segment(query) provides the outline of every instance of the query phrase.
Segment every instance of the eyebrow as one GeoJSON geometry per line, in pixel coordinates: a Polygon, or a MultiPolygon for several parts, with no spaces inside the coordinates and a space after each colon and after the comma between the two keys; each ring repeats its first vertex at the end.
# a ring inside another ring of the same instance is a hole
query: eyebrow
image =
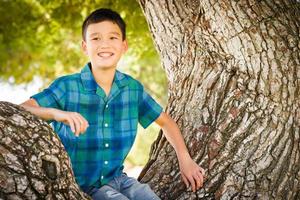
{"type": "Polygon", "coordinates": [[[120,33],[116,32],[110,32],[110,34],[117,35],[121,36],[120,35],[120,33]]]}
{"type": "Polygon", "coordinates": [[[91,37],[99,35],[98,33],[93,33],[88,36],[91,37]]]}

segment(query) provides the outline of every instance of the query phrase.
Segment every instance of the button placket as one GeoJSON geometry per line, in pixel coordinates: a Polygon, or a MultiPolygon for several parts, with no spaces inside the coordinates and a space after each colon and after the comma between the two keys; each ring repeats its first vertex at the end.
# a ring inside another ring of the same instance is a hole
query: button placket
{"type": "Polygon", "coordinates": [[[103,155],[102,153],[103,168],[102,173],[101,180],[105,179],[105,175],[108,173],[109,169],[109,161],[110,153],[109,146],[110,148],[109,142],[110,144],[111,131],[111,121],[110,108],[108,103],[107,102],[104,104],[103,111],[103,120],[104,118],[103,125],[103,138],[105,138],[103,141],[103,155]]]}
{"type": "MultiPolygon", "coordinates": [[[[104,111],[104,119],[107,120],[108,116],[109,116],[108,111],[108,103],[106,103],[104,111]]],[[[104,122],[104,127],[106,127],[107,129],[108,125],[109,125],[107,121],[105,121],[104,122]]]]}

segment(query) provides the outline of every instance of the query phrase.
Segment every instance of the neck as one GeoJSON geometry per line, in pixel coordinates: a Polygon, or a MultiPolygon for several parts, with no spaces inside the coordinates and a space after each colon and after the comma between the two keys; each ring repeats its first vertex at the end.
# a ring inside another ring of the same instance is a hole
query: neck
{"type": "Polygon", "coordinates": [[[115,75],[116,69],[114,68],[100,69],[94,68],[93,70],[92,68],[92,73],[95,79],[95,80],[99,86],[105,90],[106,94],[108,94],[112,85],[113,80],[115,75]]]}

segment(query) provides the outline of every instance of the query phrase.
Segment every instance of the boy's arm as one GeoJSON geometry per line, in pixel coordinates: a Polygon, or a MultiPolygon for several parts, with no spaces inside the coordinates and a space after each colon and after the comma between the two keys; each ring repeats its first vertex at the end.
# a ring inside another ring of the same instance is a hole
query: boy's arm
{"type": "Polygon", "coordinates": [[[183,180],[188,188],[190,184],[191,185],[193,192],[194,192],[201,187],[202,187],[203,183],[204,170],[193,161],[189,154],[186,146],[184,142],[183,138],[177,125],[173,119],[166,114],[167,113],[162,112],[160,116],[157,118],[155,122],[161,127],[165,136],[174,148],[176,152],[179,163],[181,173],[183,180]]]}
{"type": "Polygon", "coordinates": [[[80,115],[79,113],[73,112],[69,112],[60,110],[53,108],[48,108],[39,106],[39,104],[32,98],[20,104],[24,109],[37,116],[45,120],[53,120],[65,123],[71,127],[71,129],[75,134],[77,136],[81,133],[85,132],[88,126],[88,123],[85,118],[80,115]]]}

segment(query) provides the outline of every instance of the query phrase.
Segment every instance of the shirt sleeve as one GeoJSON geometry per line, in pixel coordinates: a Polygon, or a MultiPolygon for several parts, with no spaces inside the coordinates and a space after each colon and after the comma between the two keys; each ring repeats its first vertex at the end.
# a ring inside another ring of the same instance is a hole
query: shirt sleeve
{"type": "Polygon", "coordinates": [[[43,91],[32,96],[30,97],[36,100],[38,104],[42,107],[54,108],[63,110],[65,102],[64,98],[63,98],[65,94],[65,89],[63,81],[61,79],[57,79],[47,88],[43,90],[43,91]]]}
{"type": "Polygon", "coordinates": [[[150,124],[158,118],[163,110],[163,109],[143,88],[142,91],[139,102],[139,115],[138,113],[139,119],[139,123],[144,127],[142,128],[147,128],[150,124]]]}

